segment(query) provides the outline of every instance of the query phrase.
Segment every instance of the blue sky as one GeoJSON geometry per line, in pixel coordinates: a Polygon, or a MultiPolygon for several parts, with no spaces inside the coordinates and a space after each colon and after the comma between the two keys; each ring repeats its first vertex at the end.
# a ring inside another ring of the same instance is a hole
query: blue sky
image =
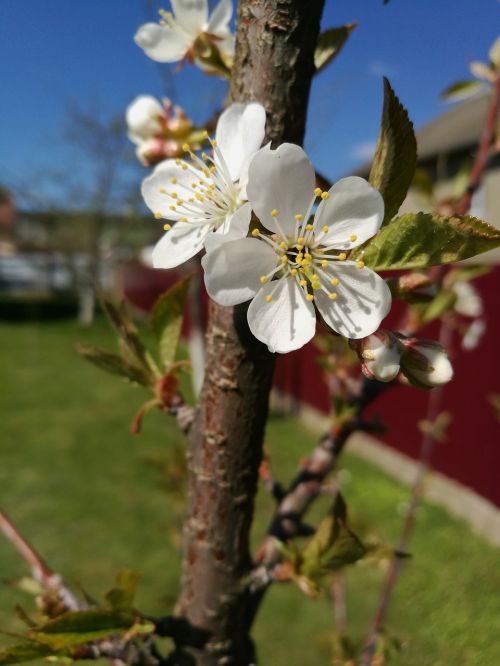
{"type": "MultiPolygon", "coordinates": [[[[23,181],[55,165],[71,168],[72,155],[64,148],[61,130],[68,104],[73,101],[86,108],[97,108],[106,113],[119,115],[137,94],[168,95],[200,124],[218,105],[225,92],[225,83],[204,76],[193,67],[176,74],[172,66],[153,63],[134,43],[132,37],[138,25],[154,17],[151,0],[0,0],[0,182],[12,183],[23,181]]],[[[418,128],[443,110],[438,97],[444,86],[467,75],[467,63],[473,59],[485,59],[488,48],[499,32],[500,5],[498,0],[393,0],[386,6],[379,0],[327,0],[323,23],[324,28],[353,21],[359,24],[339,58],[314,81],[305,146],[317,168],[330,177],[337,178],[361,163],[377,135],[381,106],[381,75],[387,75],[418,128]]]]}

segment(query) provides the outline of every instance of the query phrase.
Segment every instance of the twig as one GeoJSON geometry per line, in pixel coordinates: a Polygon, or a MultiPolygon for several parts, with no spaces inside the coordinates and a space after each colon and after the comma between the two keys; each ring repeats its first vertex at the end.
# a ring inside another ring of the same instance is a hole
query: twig
{"type": "Polygon", "coordinates": [[[64,608],[60,610],[74,611],[82,608],[82,604],[65,585],[61,576],[50,569],[50,568],[43,559],[21,534],[4,512],[0,510],[0,529],[8,540],[14,547],[31,569],[32,575],[43,587],[49,593],[56,593],[59,600],[64,608]]]}
{"type": "Polygon", "coordinates": [[[477,190],[480,184],[487,164],[490,148],[494,140],[496,132],[496,126],[500,105],[500,75],[498,75],[495,81],[492,95],[478,149],[471,172],[467,189],[456,207],[456,213],[459,215],[464,215],[469,211],[473,195],[477,190]]]}
{"type": "MultiPolygon", "coordinates": [[[[381,631],[403,561],[406,557],[411,538],[415,525],[416,513],[422,498],[425,478],[429,470],[430,464],[436,441],[431,428],[427,428],[422,440],[420,450],[419,467],[412,487],[410,503],[404,521],[398,543],[386,575],[382,592],[369,635],[364,646],[359,665],[364,666],[371,666],[381,631]]],[[[429,423],[433,423],[440,413],[443,399],[443,387],[439,387],[431,391],[429,398],[426,419],[429,423]]],[[[440,332],[440,343],[445,347],[449,345],[452,331],[450,327],[442,322],[440,332]]]]}
{"type": "Polygon", "coordinates": [[[335,575],[331,588],[331,592],[334,608],[335,627],[338,634],[344,636],[347,632],[347,618],[346,595],[346,581],[344,573],[342,571],[338,571],[335,575]]]}

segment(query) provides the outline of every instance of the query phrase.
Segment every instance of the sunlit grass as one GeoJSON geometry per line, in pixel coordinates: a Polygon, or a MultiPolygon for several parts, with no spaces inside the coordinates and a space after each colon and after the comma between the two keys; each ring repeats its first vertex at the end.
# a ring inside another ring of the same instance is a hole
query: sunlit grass
{"type": "MultiPolygon", "coordinates": [[[[101,372],[79,358],[73,348],[76,341],[112,346],[113,340],[102,319],[90,330],[81,330],[72,322],[0,325],[1,371],[0,503],[52,566],[71,583],[80,582],[92,595],[100,595],[111,586],[116,571],[125,565],[142,573],[137,607],[152,614],[169,613],[176,595],[179,575],[179,524],[182,508],[180,498],[165,492],[162,475],[151,462],[171,459],[184,443],[171,419],[157,412],[147,415],[141,436],[130,435],[129,422],[147,393],[101,372]]],[[[406,565],[389,616],[387,630],[407,642],[404,652],[391,663],[403,666],[451,665],[486,666],[500,665],[500,574],[498,551],[485,543],[464,524],[428,503],[420,512],[411,558],[406,565]]],[[[332,632],[332,606],[327,597],[309,601],[295,588],[284,584],[270,590],[257,623],[255,633],[263,666],[319,666],[329,663],[329,643],[332,632]]],[[[387,543],[394,544],[401,521],[397,508],[407,497],[406,489],[377,470],[354,457],[346,455],[343,464],[352,477],[343,488],[354,522],[373,526],[387,543]]],[[[299,460],[313,445],[315,438],[295,421],[276,418],[270,420],[267,439],[276,474],[285,481],[291,478],[299,460]]],[[[348,581],[350,630],[355,639],[364,636],[375,607],[383,573],[379,566],[363,564],[351,569],[348,581]]],[[[13,630],[21,627],[12,610],[15,602],[31,609],[31,599],[4,585],[0,589],[0,627],[13,630]]],[[[25,576],[28,569],[0,536],[0,578],[25,576]]],[[[254,541],[264,533],[272,505],[263,491],[259,497],[254,541]]],[[[316,514],[326,509],[326,499],[315,509],[316,514]]]]}

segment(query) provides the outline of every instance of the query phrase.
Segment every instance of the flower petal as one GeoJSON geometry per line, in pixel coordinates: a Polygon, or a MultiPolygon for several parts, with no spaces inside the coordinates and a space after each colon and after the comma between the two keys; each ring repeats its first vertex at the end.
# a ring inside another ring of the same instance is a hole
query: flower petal
{"type": "Polygon", "coordinates": [[[306,344],[314,335],[316,326],[316,319],[313,305],[306,300],[304,292],[292,278],[283,278],[276,281],[270,282],[263,286],[250,304],[247,315],[250,330],[256,338],[266,344],[271,352],[285,353],[299,348],[306,344]],[[272,295],[271,303],[265,299],[268,295],[272,295]]]}
{"type": "Polygon", "coordinates": [[[208,253],[223,243],[228,241],[246,237],[248,232],[251,216],[251,208],[250,204],[246,203],[235,211],[233,214],[228,216],[223,224],[217,229],[215,233],[208,235],[205,242],[205,247],[208,253]]]}
{"type": "Polygon", "coordinates": [[[129,135],[135,137],[131,140],[135,142],[137,138],[147,139],[162,132],[162,126],[160,120],[164,115],[164,109],[158,100],[152,96],[148,95],[140,95],[133,100],[126,110],[126,120],[129,131],[129,135]]]}
{"type": "Polygon", "coordinates": [[[264,108],[261,104],[253,102],[248,104],[237,103],[233,104],[222,113],[217,124],[216,135],[217,144],[227,166],[232,180],[237,181],[240,177],[243,165],[248,157],[256,152],[261,145],[265,134],[265,127],[266,117],[264,108]]]}
{"type": "Polygon", "coordinates": [[[251,238],[244,238],[227,242],[222,244],[214,250],[207,253],[202,260],[204,271],[206,288],[210,296],[221,305],[230,306],[250,300],[262,286],[260,279],[262,275],[266,275],[272,271],[278,263],[276,254],[268,245],[261,241],[251,238]]]}
{"type": "Polygon", "coordinates": [[[315,290],[315,303],[326,324],[345,337],[355,339],[366,337],[375,331],[389,311],[391,304],[391,293],[385,281],[378,275],[366,267],[359,269],[355,262],[346,261],[335,263],[334,269],[330,267],[325,271],[330,278],[338,278],[339,284],[333,288],[325,279],[321,282],[329,291],[337,293],[337,297],[334,301],[322,290],[315,290]]]}
{"type": "Polygon", "coordinates": [[[251,161],[248,173],[247,195],[254,211],[264,226],[272,232],[278,231],[276,223],[271,215],[272,210],[277,209],[279,225],[287,235],[295,235],[297,224],[294,216],[298,214],[305,215],[312,200],[315,181],[314,169],[302,148],[293,144],[282,144],[278,149],[272,150],[267,146],[261,149],[251,161]]]}
{"type": "Polygon", "coordinates": [[[168,195],[176,190],[182,196],[189,191],[191,193],[191,182],[193,178],[188,169],[182,170],[182,162],[178,165],[175,159],[168,159],[157,165],[152,173],[143,180],[141,188],[142,195],[146,204],[155,215],[160,214],[162,218],[169,220],[177,220],[186,215],[186,213],[182,207],[177,207],[176,199],[168,195]],[[170,206],[176,206],[176,210],[172,210],[170,206]],[[175,185],[170,182],[174,179],[175,185]]]}
{"type": "Polygon", "coordinates": [[[208,4],[207,0],[171,0],[172,7],[175,15],[175,19],[178,23],[194,40],[200,33],[204,31],[208,18],[208,4]]]}
{"type": "Polygon", "coordinates": [[[357,247],[376,234],[382,223],[384,216],[384,202],[381,194],[363,178],[353,176],[339,180],[329,191],[329,198],[321,203],[316,214],[316,223],[319,231],[324,225],[329,226],[329,230],[326,234],[320,230],[316,237],[324,244],[339,249],[348,249],[357,247]]]}
{"type": "Polygon", "coordinates": [[[153,267],[166,269],[175,267],[183,263],[197,254],[203,247],[206,236],[211,230],[211,225],[200,225],[196,226],[187,223],[177,222],[160,240],[156,245],[152,254],[153,267]]]}
{"type": "Polygon", "coordinates": [[[135,43],[152,59],[158,62],[175,62],[180,60],[185,54],[190,44],[189,39],[182,33],[176,30],[159,25],[155,23],[148,23],[141,26],[136,33],[134,38],[135,43]]]}
{"type": "Polygon", "coordinates": [[[221,0],[214,9],[210,17],[206,30],[209,33],[221,38],[227,37],[229,33],[229,23],[231,19],[233,11],[233,4],[232,0],[221,0]]]}

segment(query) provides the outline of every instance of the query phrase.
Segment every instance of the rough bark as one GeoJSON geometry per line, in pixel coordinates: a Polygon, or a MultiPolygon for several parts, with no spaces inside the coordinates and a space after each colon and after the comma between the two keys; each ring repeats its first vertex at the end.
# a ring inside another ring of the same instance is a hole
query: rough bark
{"type": "MultiPolygon", "coordinates": [[[[256,661],[249,630],[255,611],[245,586],[245,580],[252,566],[249,545],[250,532],[274,362],[273,355],[252,337],[247,327],[245,307],[224,308],[211,302],[207,338],[205,376],[199,407],[188,445],[189,487],[188,513],[185,525],[182,587],[176,611],[183,628],[176,640],[176,650],[171,656],[171,663],[180,664],[247,666],[256,661]]],[[[236,56],[231,83],[232,101],[260,101],[268,113],[266,139],[277,145],[285,141],[302,144],[310,84],[314,72],[313,57],[324,0],[241,0],[239,4],[236,56]]]]}

